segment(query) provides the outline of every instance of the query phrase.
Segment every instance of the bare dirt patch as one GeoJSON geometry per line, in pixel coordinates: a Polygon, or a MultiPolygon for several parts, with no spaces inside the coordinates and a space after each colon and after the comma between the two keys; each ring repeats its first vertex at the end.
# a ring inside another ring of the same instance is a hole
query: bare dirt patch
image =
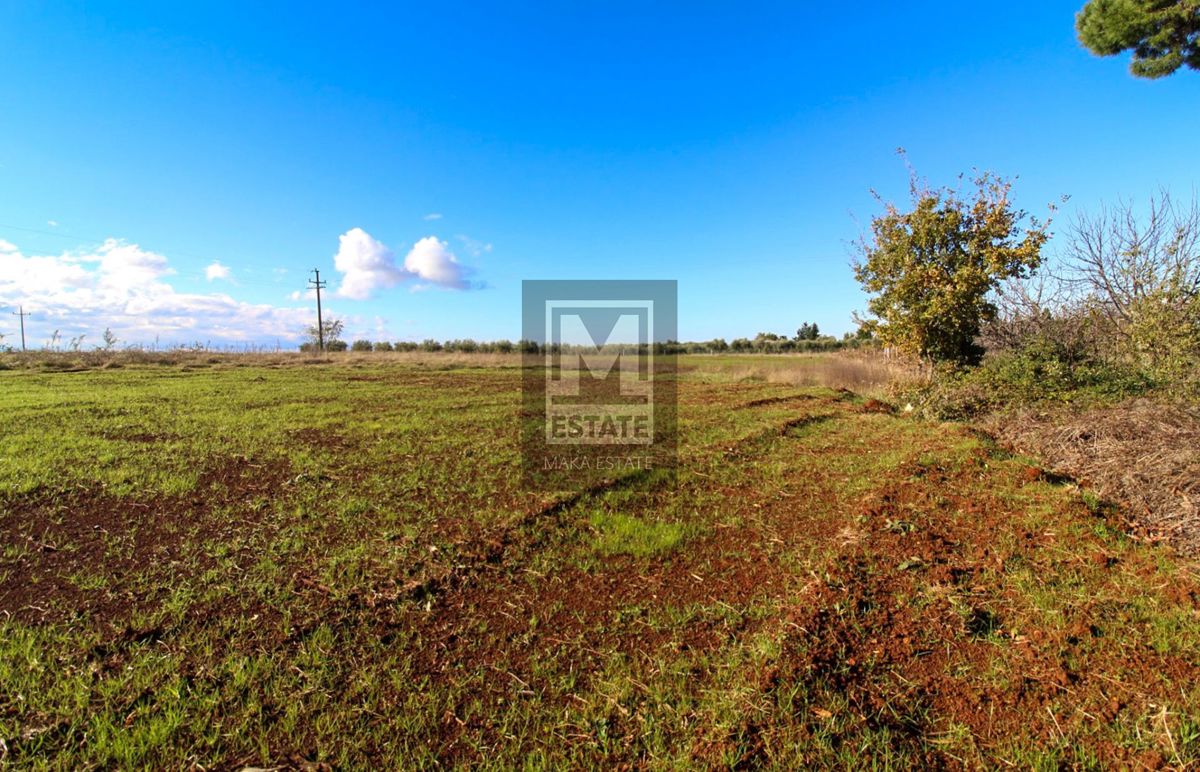
{"type": "Polygon", "coordinates": [[[309,427],[292,431],[287,434],[291,440],[310,447],[338,452],[349,448],[354,444],[342,434],[334,430],[325,428],[313,428],[309,427]]]}
{"type": "Polygon", "coordinates": [[[211,461],[200,476],[194,494],[159,498],[122,498],[97,489],[47,492],[5,502],[0,507],[0,542],[10,546],[10,555],[0,560],[0,610],[19,620],[34,622],[58,621],[86,614],[116,627],[133,610],[151,605],[170,589],[170,583],[150,579],[198,573],[211,564],[201,552],[189,549],[200,535],[210,540],[256,524],[265,510],[264,501],[282,494],[290,470],[286,463],[234,457],[211,461]],[[227,515],[232,507],[237,516],[227,515]]]}
{"type": "MultiPolygon", "coordinates": [[[[1119,597],[1123,570],[1152,575],[1153,565],[1123,566],[1097,541],[1089,557],[1075,556],[1087,545],[1072,545],[1072,557],[1063,564],[1055,531],[1021,529],[1018,515],[994,497],[972,491],[973,470],[951,471],[939,466],[914,465],[903,469],[864,500],[861,512],[867,522],[860,537],[833,559],[790,616],[784,658],[768,676],[764,694],[773,702],[797,681],[806,684],[813,699],[808,731],[819,732],[823,722],[837,720],[840,732],[886,729],[895,750],[938,767],[960,765],[963,760],[928,743],[956,726],[966,727],[982,749],[1016,736],[1047,745],[1057,743],[1065,731],[1085,733],[1125,709],[1141,710],[1174,698],[1171,684],[1192,683],[1200,674],[1197,664],[1177,655],[1145,647],[1105,646],[1112,625],[1127,624],[1111,602],[1097,599],[1067,605],[1062,619],[1048,620],[1014,586],[1010,573],[1014,565],[1031,565],[1047,582],[1068,571],[1089,574],[1105,595],[1119,597]]],[[[1146,759],[1130,750],[1106,746],[1103,752],[1124,765],[1141,765],[1146,759]]],[[[748,727],[748,732],[769,738],[775,730],[770,720],[748,727]]],[[[1184,599],[1197,598],[1195,581],[1179,579],[1184,599]]],[[[750,747],[766,761],[770,741],[750,747]]],[[[1092,517],[1081,504],[1069,516],[1083,520],[1092,517]]]]}
{"type": "MultiPolygon", "coordinates": [[[[415,655],[422,663],[421,670],[448,689],[465,678],[474,679],[466,700],[499,703],[523,694],[538,694],[539,710],[570,710],[574,697],[555,688],[552,675],[561,672],[544,664],[557,653],[570,667],[574,693],[586,693],[612,656],[623,656],[642,663],[682,653],[702,654],[744,639],[761,624],[739,616],[717,619],[700,614],[687,623],[666,627],[652,621],[667,609],[720,606],[741,609],[756,601],[787,596],[794,578],[757,544],[761,534],[744,529],[722,527],[665,560],[651,562],[627,556],[611,556],[592,569],[567,566],[544,575],[525,566],[521,557],[513,554],[504,564],[498,558],[473,581],[466,581],[436,594],[426,611],[411,612],[407,625],[418,631],[423,645],[415,655]]],[[[447,761],[479,761],[473,745],[505,742],[499,726],[475,718],[462,723],[447,721],[438,756],[447,761]]],[[[608,731],[634,739],[641,730],[640,725],[615,710],[608,731]]],[[[468,714],[465,703],[455,713],[468,714]]]]}
{"type": "Polygon", "coordinates": [[[805,401],[819,399],[817,396],[810,394],[799,394],[795,395],[787,395],[755,399],[744,403],[737,407],[743,409],[775,405],[796,401],[805,401]]]}

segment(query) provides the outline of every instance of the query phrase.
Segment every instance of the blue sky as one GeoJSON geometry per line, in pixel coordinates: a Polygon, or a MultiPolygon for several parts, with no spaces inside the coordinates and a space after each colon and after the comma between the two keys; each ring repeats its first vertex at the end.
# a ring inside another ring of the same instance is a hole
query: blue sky
{"type": "MultiPolygon", "coordinates": [[[[896,148],[932,183],[951,183],[975,166],[1017,177],[1016,201],[1036,214],[1065,193],[1073,198],[1058,218],[1118,197],[1143,197],[1163,186],[1193,192],[1200,158],[1200,74],[1187,72],[1155,82],[1133,79],[1121,58],[1097,59],[1078,47],[1072,18],[1083,0],[1021,3],[739,3],[451,4],[309,7],[301,3],[5,3],[0,11],[0,305],[32,309],[31,342],[42,343],[55,328],[95,344],[106,325],[128,340],[293,342],[312,309],[302,290],[313,266],[331,283],[327,306],[357,335],[394,339],[519,337],[522,278],[678,278],[682,339],[752,336],[758,331],[793,332],[804,320],[841,334],[865,303],[848,267],[850,245],[878,209],[869,191],[903,197],[908,174],[896,148]]],[[[15,335],[17,318],[2,313],[0,333],[15,335]]]]}

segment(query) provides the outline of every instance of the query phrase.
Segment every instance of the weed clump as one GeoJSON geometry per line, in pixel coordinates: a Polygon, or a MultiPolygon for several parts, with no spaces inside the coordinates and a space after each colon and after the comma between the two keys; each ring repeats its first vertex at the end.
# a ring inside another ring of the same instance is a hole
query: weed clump
{"type": "Polygon", "coordinates": [[[898,385],[895,389],[900,400],[913,405],[926,417],[942,420],[968,420],[990,413],[1018,408],[1073,405],[1082,406],[1109,404],[1153,393],[1159,384],[1145,371],[1122,364],[1089,360],[1078,362],[1069,361],[1048,350],[1032,347],[1012,352],[1004,352],[987,357],[978,367],[967,369],[942,369],[929,379],[898,385]]]}

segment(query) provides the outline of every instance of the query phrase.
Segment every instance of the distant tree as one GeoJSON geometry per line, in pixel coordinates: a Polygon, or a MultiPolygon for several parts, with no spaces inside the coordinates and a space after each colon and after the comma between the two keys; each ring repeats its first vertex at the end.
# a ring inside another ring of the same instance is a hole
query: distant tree
{"type": "Polygon", "coordinates": [[[506,354],[514,351],[515,347],[511,341],[504,339],[494,342],[494,350],[500,353],[506,354]]]}
{"type": "Polygon", "coordinates": [[[1076,29],[1080,41],[1095,54],[1103,56],[1115,55],[1127,50],[1133,51],[1130,69],[1134,75],[1146,78],[1157,78],[1172,74],[1182,66],[1200,70],[1200,3],[1195,0],[1090,0],[1076,16],[1076,29]]]}
{"type": "Polygon", "coordinates": [[[753,349],[762,352],[778,351],[780,347],[780,343],[787,340],[787,337],[771,332],[759,332],[753,340],[752,345],[753,349]]]}
{"type": "Polygon", "coordinates": [[[434,352],[442,350],[442,344],[433,339],[425,339],[420,345],[420,350],[427,352],[434,352]]]}
{"type": "MultiPolygon", "coordinates": [[[[340,339],[344,326],[344,321],[335,319],[329,319],[322,322],[324,344],[327,351],[344,351],[348,347],[340,339]]],[[[306,341],[301,346],[301,351],[316,351],[319,346],[321,337],[318,331],[317,325],[310,325],[305,329],[306,341]]]]}
{"type": "Polygon", "coordinates": [[[820,335],[818,326],[815,322],[811,324],[804,322],[797,331],[796,340],[801,341],[810,341],[817,340],[820,335]]]}
{"type": "Polygon", "coordinates": [[[359,339],[354,341],[350,347],[352,351],[360,352],[365,351],[373,351],[373,346],[371,341],[364,339],[359,339]]]}
{"type": "Polygon", "coordinates": [[[378,341],[373,344],[373,350],[381,352],[389,352],[393,350],[393,346],[390,342],[386,341],[378,341]]]}
{"type": "Polygon", "coordinates": [[[103,348],[104,351],[111,351],[119,341],[117,337],[110,328],[106,328],[102,336],[103,348]]]}
{"type": "Polygon", "coordinates": [[[1026,276],[1040,265],[1042,247],[1047,238],[1046,226],[1034,219],[1026,226],[1027,213],[1013,208],[1009,200],[1011,182],[984,172],[973,180],[975,190],[969,201],[951,189],[929,189],[913,177],[910,183],[912,210],[903,212],[890,202],[885,204],[886,212],[872,219],[870,239],[864,238],[859,245],[860,258],[853,263],[856,277],[871,297],[867,308],[876,318],[873,329],[885,345],[895,345],[928,361],[975,362],[983,352],[976,342],[982,322],[995,316],[996,309],[987,296],[1006,278],[1026,276]]]}
{"type": "Polygon", "coordinates": [[[443,347],[445,351],[451,352],[474,353],[478,350],[479,346],[477,342],[472,339],[453,339],[445,342],[443,347]]]}

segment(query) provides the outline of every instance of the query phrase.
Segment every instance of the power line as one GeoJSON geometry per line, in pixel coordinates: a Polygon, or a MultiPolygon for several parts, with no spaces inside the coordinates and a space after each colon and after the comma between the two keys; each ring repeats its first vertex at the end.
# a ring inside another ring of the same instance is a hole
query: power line
{"type": "Polygon", "coordinates": [[[24,322],[24,318],[29,315],[23,311],[23,305],[19,307],[19,312],[12,312],[13,315],[18,315],[20,318],[20,326],[22,350],[24,353],[26,350],[25,329],[24,322]]]}
{"type": "Polygon", "coordinates": [[[319,270],[314,268],[315,279],[310,279],[308,282],[310,288],[315,289],[316,293],[318,324],[319,351],[324,353],[324,342],[323,335],[324,331],[321,308],[321,289],[325,287],[327,283],[320,280],[319,270]]]}
{"type": "Polygon", "coordinates": [[[65,239],[89,241],[103,242],[107,239],[104,239],[62,232],[55,232],[13,225],[0,223],[0,228],[65,239]]]}

